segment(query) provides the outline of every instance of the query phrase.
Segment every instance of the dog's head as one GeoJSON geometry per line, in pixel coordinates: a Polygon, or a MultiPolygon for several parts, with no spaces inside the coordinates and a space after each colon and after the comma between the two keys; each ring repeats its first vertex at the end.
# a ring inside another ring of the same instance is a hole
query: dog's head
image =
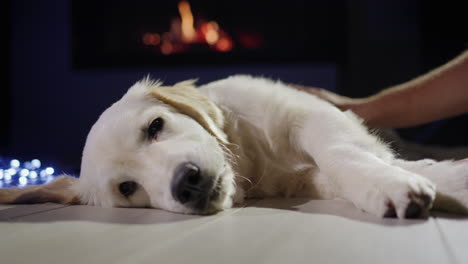
{"type": "Polygon", "coordinates": [[[10,202],[32,202],[40,196],[40,201],[71,202],[108,207],[152,207],[180,213],[211,213],[231,206],[234,190],[232,169],[225,153],[226,136],[223,131],[223,116],[221,110],[211,101],[197,90],[191,81],[181,82],[169,88],[146,78],[132,86],[126,94],[103,113],[89,132],[83,153],[80,178],[76,180],[62,178],[63,184],[56,188],[49,186],[35,187],[28,193],[19,194],[15,197],[10,195],[10,202]]]}

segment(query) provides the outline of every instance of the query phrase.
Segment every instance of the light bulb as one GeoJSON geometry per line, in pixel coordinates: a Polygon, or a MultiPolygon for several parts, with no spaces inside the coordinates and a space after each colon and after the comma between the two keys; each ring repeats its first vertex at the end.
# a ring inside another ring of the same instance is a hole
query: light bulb
{"type": "Polygon", "coordinates": [[[13,168],[17,168],[21,165],[20,164],[19,160],[15,159],[14,159],[10,161],[10,166],[13,168]]]}
{"type": "Polygon", "coordinates": [[[29,174],[29,178],[33,179],[37,178],[38,175],[36,171],[30,171],[29,174]]]}
{"type": "Polygon", "coordinates": [[[30,171],[27,169],[21,169],[19,174],[20,174],[21,177],[25,177],[29,175],[30,171]]]}
{"type": "Polygon", "coordinates": [[[31,160],[31,163],[34,168],[40,168],[41,166],[41,161],[38,159],[35,159],[31,160]]]}
{"type": "Polygon", "coordinates": [[[18,182],[19,180],[19,184],[24,186],[25,185],[26,185],[28,181],[26,177],[25,176],[21,176],[20,178],[19,176],[18,182]]]}
{"type": "Polygon", "coordinates": [[[54,174],[55,170],[51,167],[47,167],[45,170],[47,174],[51,175],[54,174]]]}

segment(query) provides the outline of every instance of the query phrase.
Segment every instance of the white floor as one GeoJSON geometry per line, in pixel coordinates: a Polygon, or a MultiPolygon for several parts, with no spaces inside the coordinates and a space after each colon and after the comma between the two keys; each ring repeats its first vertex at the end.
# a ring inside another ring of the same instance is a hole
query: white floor
{"type": "Polygon", "coordinates": [[[153,209],[102,208],[85,206],[65,206],[53,204],[0,206],[0,263],[71,263],[181,263],[185,264],[202,263],[356,263],[425,263],[456,263],[461,264],[468,263],[468,218],[458,218],[440,214],[436,214],[425,220],[411,220],[379,219],[361,212],[344,201],[312,201],[300,199],[283,200],[251,200],[246,207],[236,208],[211,216],[180,215],[153,209]]]}

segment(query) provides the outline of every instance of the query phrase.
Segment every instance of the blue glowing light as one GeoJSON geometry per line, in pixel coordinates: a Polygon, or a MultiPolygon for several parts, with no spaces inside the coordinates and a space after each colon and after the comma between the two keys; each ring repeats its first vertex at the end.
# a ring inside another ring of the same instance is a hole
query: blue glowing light
{"type": "Polygon", "coordinates": [[[31,162],[24,162],[23,167],[29,170],[35,169],[34,168],[31,162]]]}
{"type": "Polygon", "coordinates": [[[50,175],[54,174],[55,170],[51,167],[47,167],[45,170],[45,172],[49,175],[50,175]]]}
{"type": "Polygon", "coordinates": [[[4,176],[4,180],[7,182],[11,181],[12,178],[11,173],[10,175],[7,171],[4,176]]]}
{"type": "Polygon", "coordinates": [[[13,168],[17,168],[21,165],[20,164],[19,160],[15,159],[14,159],[10,161],[10,167],[13,168]]]}
{"type": "Polygon", "coordinates": [[[29,175],[30,171],[27,169],[21,169],[20,171],[20,175],[21,177],[25,177],[29,175]]]}
{"type": "Polygon", "coordinates": [[[18,180],[19,184],[19,185],[23,186],[27,185],[28,181],[28,179],[26,177],[22,176],[21,177],[20,176],[18,180]]]}
{"type": "Polygon", "coordinates": [[[44,184],[49,182],[55,179],[56,175],[55,174],[56,170],[53,166],[41,167],[43,166],[42,162],[38,159],[34,159],[30,161],[21,161],[17,159],[5,159],[0,156],[0,188],[20,187],[24,187],[30,185],[35,185],[44,184]]]}
{"type": "Polygon", "coordinates": [[[30,171],[29,176],[30,179],[36,179],[38,176],[37,172],[35,171],[30,171]]]}
{"type": "Polygon", "coordinates": [[[34,168],[40,168],[41,166],[41,161],[37,159],[33,159],[32,161],[31,159],[31,163],[34,168]]]}

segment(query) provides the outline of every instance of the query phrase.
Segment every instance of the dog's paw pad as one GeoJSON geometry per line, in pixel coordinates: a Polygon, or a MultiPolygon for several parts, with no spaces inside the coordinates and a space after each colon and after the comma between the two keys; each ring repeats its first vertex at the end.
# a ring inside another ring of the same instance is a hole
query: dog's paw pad
{"type": "Polygon", "coordinates": [[[387,205],[387,209],[383,216],[385,218],[396,218],[397,216],[397,214],[395,208],[393,204],[389,199],[386,204],[387,205]]]}
{"type": "Polygon", "coordinates": [[[386,218],[426,218],[431,207],[436,195],[435,186],[432,182],[420,176],[412,174],[400,174],[400,177],[395,177],[385,182],[385,185],[378,189],[372,189],[371,192],[367,193],[367,198],[372,197],[371,199],[366,199],[363,205],[368,207],[362,207],[364,210],[386,218]]]}
{"type": "Polygon", "coordinates": [[[433,201],[433,197],[432,199],[429,195],[424,194],[417,197],[423,202],[424,207],[429,208],[431,205],[433,201]]]}
{"type": "Polygon", "coordinates": [[[411,219],[415,218],[419,218],[422,214],[424,212],[425,208],[421,205],[413,201],[411,201],[408,205],[405,211],[405,218],[411,218],[411,219]]]}
{"type": "Polygon", "coordinates": [[[405,210],[404,218],[419,218],[425,215],[430,208],[431,208],[434,198],[429,195],[424,193],[420,194],[416,194],[416,193],[411,192],[408,194],[409,202],[405,210]]]}

